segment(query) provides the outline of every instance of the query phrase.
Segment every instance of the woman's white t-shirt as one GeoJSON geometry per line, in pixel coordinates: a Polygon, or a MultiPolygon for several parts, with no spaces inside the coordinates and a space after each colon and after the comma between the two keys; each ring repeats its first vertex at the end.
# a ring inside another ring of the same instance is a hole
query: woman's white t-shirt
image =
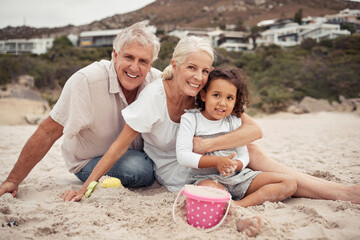
{"type": "Polygon", "coordinates": [[[141,133],[144,140],[144,150],[153,161],[155,164],[155,175],[158,182],[163,185],[166,186],[169,191],[177,191],[182,188],[191,169],[180,165],[179,166],[176,156],[176,138],[179,127],[179,123],[172,122],[168,113],[166,96],[162,80],[159,79],[147,86],[140,94],[137,100],[122,111],[123,118],[128,125],[137,132],[141,133]]]}

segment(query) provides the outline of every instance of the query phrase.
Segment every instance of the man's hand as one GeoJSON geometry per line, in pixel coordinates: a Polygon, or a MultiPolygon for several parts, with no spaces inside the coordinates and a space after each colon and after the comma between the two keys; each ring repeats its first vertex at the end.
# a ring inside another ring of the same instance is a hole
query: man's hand
{"type": "Polygon", "coordinates": [[[85,194],[80,191],[76,192],[72,190],[67,190],[61,197],[65,202],[68,201],[76,201],[76,202],[80,201],[85,194]]]}
{"type": "Polygon", "coordinates": [[[0,185],[0,197],[6,193],[8,193],[12,194],[13,197],[17,197],[16,196],[18,189],[18,185],[14,184],[16,183],[9,182],[5,182],[0,185]]]}

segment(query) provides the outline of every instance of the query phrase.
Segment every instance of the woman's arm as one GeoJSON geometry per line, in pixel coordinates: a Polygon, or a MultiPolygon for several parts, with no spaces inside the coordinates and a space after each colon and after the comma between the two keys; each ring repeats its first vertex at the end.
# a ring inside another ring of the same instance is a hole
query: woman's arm
{"type": "Polygon", "coordinates": [[[125,154],[129,147],[131,143],[135,138],[137,136],[138,132],[134,130],[126,124],[118,137],[110,147],[103,157],[99,161],[89,177],[80,189],[80,190],[76,192],[71,190],[66,191],[66,192],[62,197],[65,201],[69,201],[73,200],[76,201],[80,201],[85,194],[87,190],[87,186],[93,181],[97,181],[99,179],[110,170],[117,160],[125,154]]]}
{"type": "Polygon", "coordinates": [[[227,134],[213,138],[205,139],[198,137],[194,137],[193,143],[194,147],[193,146],[193,151],[199,154],[203,154],[215,151],[217,150],[234,148],[240,146],[244,146],[258,139],[262,138],[263,135],[260,126],[245,113],[241,115],[242,125],[237,129],[227,134]]]}

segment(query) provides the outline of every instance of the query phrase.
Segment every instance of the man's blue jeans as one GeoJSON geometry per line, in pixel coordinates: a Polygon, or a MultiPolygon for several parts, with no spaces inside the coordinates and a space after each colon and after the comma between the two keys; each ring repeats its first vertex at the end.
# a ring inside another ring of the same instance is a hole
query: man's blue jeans
{"type": "MultiPolygon", "coordinates": [[[[114,165],[105,175],[118,178],[120,179],[123,186],[132,188],[148,186],[152,185],[154,182],[153,161],[143,152],[138,151],[129,149],[114,165]]],[[[79,172],[75,174],[81,181],[85,182],[90,175],[93,170],[102,156],[100,156],[93,159],[79,172]]]]}

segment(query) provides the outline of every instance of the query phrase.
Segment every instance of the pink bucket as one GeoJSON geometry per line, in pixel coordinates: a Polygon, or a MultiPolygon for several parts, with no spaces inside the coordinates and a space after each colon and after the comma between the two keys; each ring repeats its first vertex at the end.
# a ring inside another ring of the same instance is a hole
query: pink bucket
{"type": "Polygon", "coordinates": [[[186,215],[188,224],[192,226],[212,230],[219,226],[225,218],[229,210],[230,204],[231,196],[228,192],[218,189],[209,187],[189,185],[185,185],[178,195],[174,203],[173,211],[173,215],[175,222],[175,206],[180,195],[183,194],[186,196],[186,215]],[[226,209],[226,204],[228,201],[227,207],[226,209]]]}

